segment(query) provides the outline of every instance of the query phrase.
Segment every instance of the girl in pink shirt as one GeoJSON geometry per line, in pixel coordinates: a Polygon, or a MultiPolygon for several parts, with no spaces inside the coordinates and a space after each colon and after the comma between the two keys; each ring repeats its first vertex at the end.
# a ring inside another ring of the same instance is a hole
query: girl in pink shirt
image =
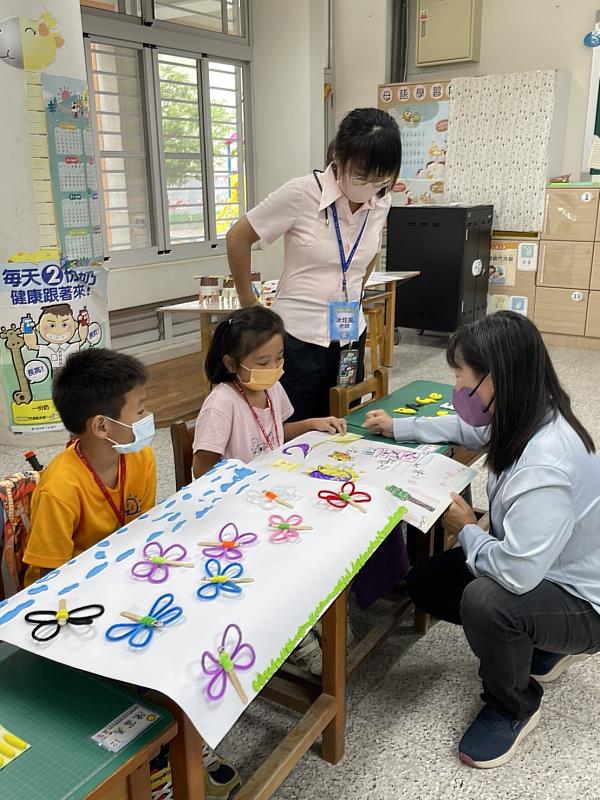
{"type": "Polygon", "coordinates": [[[198,416],[195,429],[193,471],[195,477],[199,477],[213,467],[222,457],[239,459],[247,463],[267,450],[274,450],[287,441],[310,430],[338,433],[346,433],[346,421],[334,417],[312,418],[289,423],[294,410],[279,380],[284,373],[284,327],[281,318],[270,309],[260,306],[237,310],[216,328],[205,366],[207,376],[213,387],[198,416]]]}

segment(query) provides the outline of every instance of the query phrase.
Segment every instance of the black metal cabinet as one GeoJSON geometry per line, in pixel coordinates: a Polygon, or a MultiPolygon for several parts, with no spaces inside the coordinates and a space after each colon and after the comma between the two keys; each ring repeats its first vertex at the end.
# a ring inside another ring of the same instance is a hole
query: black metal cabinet
{"type": "Polygon", "coordinates": [[[419,270],[421,276],[398,286],[396,302],[396,326],[443,332],[451,332],[461,325],[486,315],[493,205],[467,207],[441,206],[391,207],[387,225],[387,271],[419,270]]]}

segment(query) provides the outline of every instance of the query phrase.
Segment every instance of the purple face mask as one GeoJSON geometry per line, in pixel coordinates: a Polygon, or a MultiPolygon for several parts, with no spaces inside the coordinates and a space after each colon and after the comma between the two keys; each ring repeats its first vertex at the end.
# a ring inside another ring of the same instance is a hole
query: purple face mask
{"type": "Polygon", "coordinates": [[[459,390],[453,389],[452,402],[457,415],[465,422],[473,427],[484,427],[489,425],[491,421],[491,415],[489,410],[493,402],[494,397],[486,407],[484,407],[481,399],[477,393],[477,390],[482,383],[486,376],[484,376],[474,389],[463,387],[459,390]]]}

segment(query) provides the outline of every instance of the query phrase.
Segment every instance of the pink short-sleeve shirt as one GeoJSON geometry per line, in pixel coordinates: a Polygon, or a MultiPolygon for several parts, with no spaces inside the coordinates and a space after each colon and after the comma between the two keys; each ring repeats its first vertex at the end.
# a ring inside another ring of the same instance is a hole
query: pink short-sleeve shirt
{"type": "MultiPolygon", "coordinates": [[[[235,458],[248,463],[269,448],[253,414],[245,400],[232,384],[226,383],[216,385],[203,404],[196,422],[193,447],[194,453],[200,450],[217,453],[227,458],[235,458]]],[[[253,408],[259,419],[272,447],[275,448],[284,442],[283,423],[293,415],[293,408],[285,391],[278,381],[268,392],[273,406],[273,416],[269,409],[253,408]],[[276,427],[276,432],[273,425],[274,416],[276,427]]]]}
{"type": "MultiPolygon", "coordinates": [[[[313,174],[293,179],[272,193],[247,214],[248,221],[262,241],[270,244],[283,234],[285,251],[283,270],[273,308],[282,317],[287,332],[302,341],[327,347],[330,343],[329,332],[329,302],[342,299],[342,273],[339,249],[330,207],[335,201],[346,258],[350,252],[358,236],[368,213],[367,223],[347,274],[348,293],[351,300],[360,300],[363,279],[368,266],[380,249],[382,232],[388,213],[391,201],[389,193],[382,198],[376,197],[364,204],[353,214],[330,165],[319,177],[322,186],[321,190],[313,174]]],[[[365,324],[361,313],[360,332],[364,330],[365,324]]]]}

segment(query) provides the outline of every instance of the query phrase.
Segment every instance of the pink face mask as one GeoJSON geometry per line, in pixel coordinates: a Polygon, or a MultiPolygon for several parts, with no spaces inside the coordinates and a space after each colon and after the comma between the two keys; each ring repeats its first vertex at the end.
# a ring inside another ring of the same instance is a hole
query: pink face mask
{"type": "Polygon", "coordinates": [[[380,190],[388,185],[388,181],[381,181],[377,183],[369,182],[365,182],[354,176],[349,175],[343,171],[338,181],[339,188],[349,201],[362,204],[367,202],[377,194],[380,190]]]}

